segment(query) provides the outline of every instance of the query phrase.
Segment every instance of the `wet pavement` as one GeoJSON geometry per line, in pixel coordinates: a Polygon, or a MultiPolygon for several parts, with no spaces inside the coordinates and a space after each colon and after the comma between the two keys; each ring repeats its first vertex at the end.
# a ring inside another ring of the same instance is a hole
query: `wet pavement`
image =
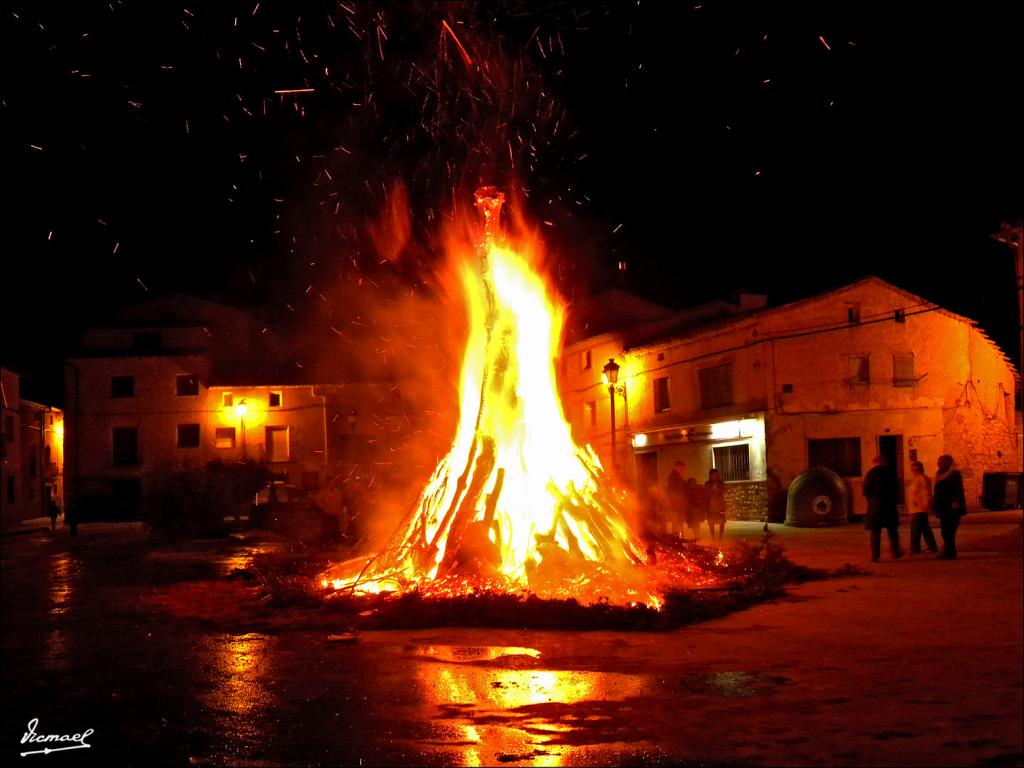
{"type": "MultiPolygon", "coordinates": [[[[69,735],[92,729],[89,747],[24,757],[51,764],[264,766],[395,765],[1022,765],[1022,631],[1021,514],[978,514],[961,528],[961,560],[946,564],[924,556],[867,564],[867,533],[853,525],[819,530],[776,528],[793,560],[818,567],[871,566],[871,573],[793,586],[786,598],[672,632],[570,632],[455,628],[364,632],[353,642],[337,614],[309,609],[268,609],[258,580],[237,577],[263,554],[292,551],[282,539],[256,538],[156,547],[139,525],[83,525],[76,540],[44,530],[2,538],[3,658],[1,743],[5,759],[46,747],[77,746],[73,742],[20,743],[29,721],[38,717],[37,734],[69,735]]],[[[730,523],[732,541],[760,536],[758,525],[730,523]]]]}

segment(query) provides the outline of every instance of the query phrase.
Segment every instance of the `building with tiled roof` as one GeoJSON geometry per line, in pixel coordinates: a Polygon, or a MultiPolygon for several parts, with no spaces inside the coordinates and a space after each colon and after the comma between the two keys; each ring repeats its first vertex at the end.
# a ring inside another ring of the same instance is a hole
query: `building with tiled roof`
{"type": "Polygon", "coordinates": [[[963,473],[970,504],[980,503],[985,473],[1019,472],[1021,464],[1020,424],[1015,404],[1016,372],[1007,358],[976,323],[873,276],[822,294],[772,308],[750,298],[687,315],[686,311],[612,329],[565,345],[559,375],[565,412],[579,441],[592,443],[602,457],[641,491],[663,486],[675,459],[685,460],[688,475],[703,481],[714,466],[726,479],[733,515],[749,519],[778,518],[785,512],[785,492],[792,480],[810,466],[825,466],[837,472],[848,484],[853,513],[864,511],[861,480],[876,454],[887,455],[903,481],[909,477],[909,462],[919,459],[932,474],[939,454],[952,454],[963,473]],[[601,371],[611,358],[620,366],[615,391],[615,449],[613,455],[609,389],[601,371]]]}

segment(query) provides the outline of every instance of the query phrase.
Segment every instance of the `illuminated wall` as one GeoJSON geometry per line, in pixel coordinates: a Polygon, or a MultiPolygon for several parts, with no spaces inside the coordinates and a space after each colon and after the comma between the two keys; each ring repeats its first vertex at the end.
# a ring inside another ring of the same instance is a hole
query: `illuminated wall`
{"type": "Polygon", "coordinates": [[[4,527],[15,526],[28,519],[44,517],[47,512],[49,499],[54,497],[61,506],[63,494],[63,415],[59,409],[22,399],[20,395],[19,377],[15,372],[2,369],[2,412],[0,416],[0,462],[2,469],[0,476],[0,516],[4,527]]]}
{"type": "Polygon", "coordinates": [[[873,277],[824,296],[780,308],[764,316],[758,331],[775,339],[767,348],[768,391],[772,402],[769,441],[772,466],[785,484],[807,465],[807,440],[844,437],[860,439],[862,476],[849,478],[855,511],[863,512],[862,477],[885,440],[900,443],[899,470],[905,482],[912,457],[923,462],[929,474],[934,474],[937,456],[952,453],[964,476],[969,505],[978,503],[984,471],[1020,471],[1013,397],[1013,370],[1001,351],[971,322],[877,279],[873,277]],[[868,381],[858,381],[850,357],[867,357],[868,381]],[[859,319],[850,323],[852,309],[859,319]]]}
{"type": "Polygon", "coordinates": [[[328,419],[336,420],[336,399],[312,386],[250,386],[242,387],[206,386],[210,362],[202,355],[80,358],[69,362],[68,374],[67,443],[70,471],[75,473],[76,486],[70,493],[103,495],[118,481],[135,481],[142,492],[155,471],[165,468],[201,467],[216,459],[228,462],[247,460],[266,461],[272,474],[298,486],[323,484],[329,460],[328,419]],[[117,431],[135,431],[135,456],[118,455],[117,431]],[[124,383],[121,392],[113,382],[118,378],[124,383]]]}
{"type": "Polygon", "coordinates": [[[970,504],[978,503],[984,471],[1020,471],[1019,438],[1013,399],[1013,370],[1003,353],[971,322],[873,277],[829,293],[675,335],[669,334],[626,349],[626,333],[585,339],[565,348],[559,364],[564,409],[579,440],[592,443],[607,463],[610,427],[607,388],[600,383],[601,366],[612,356],[621,364],[617,414],[619,468],[632,482],[649,483],[650,458],[640,454],[656,451],[658,482],[662,484],[676,457],[687,461],[687,474],[704,480],[712,463],[715,440],[671,439],[673,433],[763,415],[764,440],[751,440],[751,483],[765,482],[767,495],[783,493],[795,476],[808,467],[808,441],[849,439],[859,446],[860,474],[847,476],[855,512],[864,511],[860,480],[882,448],[895,450],[900,476],[909,477],[909,461],[919,459],[932,474],[939,454],[952,453],[963,472],[970,504]],[[731,387],[730,403],[702,406],[702,399],[715,389],[701,386],[702,371],[727,369],[731,387]],[[596,423],[589,423],[587,402],[597,404],[596,423]],[[629,445],[640,434],[648,445],[629,445]],[[591,368],[580,365],[590,349],[591,368]]]}

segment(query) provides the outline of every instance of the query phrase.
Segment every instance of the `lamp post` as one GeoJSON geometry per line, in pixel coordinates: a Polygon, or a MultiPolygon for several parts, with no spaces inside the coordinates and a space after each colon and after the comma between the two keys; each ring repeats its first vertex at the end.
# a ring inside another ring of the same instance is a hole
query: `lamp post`
{"type": "Polygon", "coordinates": [[[245,416],[248,410],[246,399],[242,398],[235,407],[235,414],[240,418],[240,433],[242,448],[242,455],[244,461],[247,457],[246,439],[245,428],[245,416]]]}
{"type": "Polygon", "coordinates": [[[610,402],[610,416],[611,428],[610,435],[611,457],[611,466],[613,473],[617,472],[617,466],[615,436],[616,430],[615,405],[615,393],[617,380],[620,367],[614,360],[614,358],[610,358],[602,370],[608,387],[610,402]]]}

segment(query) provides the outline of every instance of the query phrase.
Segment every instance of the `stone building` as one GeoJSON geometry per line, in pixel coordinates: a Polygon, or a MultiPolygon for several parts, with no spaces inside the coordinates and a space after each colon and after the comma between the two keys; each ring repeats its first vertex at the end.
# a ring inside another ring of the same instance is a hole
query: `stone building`
{"type": "Polygon", "coordinates": [[[266,475],[312,495],[333,475],[343,475],[356,496],[397,479],[406,482],[411,470],[401,450],[411,428],[399,381],[360,378],[357,364],[340,375],[319,375],[319,381],[293,365],[284,364],[292,336],[269,334],[253,313],[194,296],[176,295],[140,303],[115,314],[106,324],[85,330],[80,350],[66,361],[65,383],[68,465],[67,500],[86,519],[135,519],[142,514],[141,504],[157,477],[169,470],[201,469],[215,463],[255,462],[263,465],[266,475]]]}
{"type": "Polygon", "coordinates": [[[932,474],[939,454],[952,453],[964,475],[969,503],[978,504],[985,472],[1020,471],[1019,428],[1014,397],[1017,378],[1009,360],[975,323],[873,276],[830,292],[770,309],[761,297],[742,294],[736,303],[718,302],[677,313],[652,313],[638,324],[623,316],[614,328],[567,338],[559,373],[565,411],[579,441],[592,443],[601,456],[640,491],[663,483],[676,458],[687,462],[687,474],[703,482],[711,466],[718,468],[726,481],[733,517],[750,519],[778,518],[789,482],[809,466],[827,466],[847,481],[855,514],[864,511],[861,481],[875,454],[887,455],[905,482],[911,460],[921,460],[932,474]],[[620,366],[615,386],[615,452],[613,458],[609,387],[601,373],[610,358],[620,366]]]}
{"type": "Polygon", "coordinates": [[[0,521],[4,528],[15,526],[26,520],[46,516],[50,500],[54,501],[59,508],[63,508],[63,441],[64,419],[60,409],[20,398],[20,377],[13,371],[3,368],[0,372],[0,433],[0,466],[2,470],[0,481],[0,521]]]}
{"type": "Polygon", "coordinates": [[[80,351],[66,361],[65,379],[68,461],[67,501],[83,518],[134,519],[140,515],[140,502],[155,474],[166,469],[201,468],[218,459],[227,463],[250,459],[267,463],[271,475],[300,487],[316,488],[324,481],[330,459],[326,425],[337,422],[336,389],[288,382],[254,384],[253,360],[258,358],[258,330],[251,316],[244,311],[195,297],[178,295],[146,302],[119,313],[106,325],[85,330],[80,351]]]}

